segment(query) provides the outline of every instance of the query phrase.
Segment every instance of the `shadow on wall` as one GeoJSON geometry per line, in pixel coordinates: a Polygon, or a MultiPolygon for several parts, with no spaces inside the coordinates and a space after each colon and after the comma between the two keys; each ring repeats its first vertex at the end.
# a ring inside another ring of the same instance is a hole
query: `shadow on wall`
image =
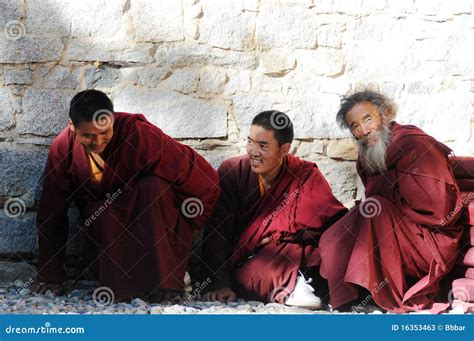
{"type": "MultiPolygon", "coordinates": [[[[112,97],[117,111],[143,112],[147,118],[173,137],[194,139],[213,138],[222,142],[222,155],[204,155],[216,167],[225,158],[239,153],[239,149],[227,141],[227,110],[228,96],[239,89],[238,83],[230,93],[224,94],[224,88],[228,81],[225,68],[237,62],[249,70],[257,65],[256,57],[244,52],[235,52],[199,45],[196,41],[198,34],[184,29],[182,16],[189,8],[183,10],[181,2],[170,1],[158,2],[139,0],[87,0],[79,2],[71,0],[0,0],[0,206],[0,260],[33,262],[37,248],[37,234],[35,222],[35,212],[41,190],[42,175],[50,143],[66,125],[69,102],[74,93],[89,88],[101,89],[112,97]],[[194,40],[194,46],[174,44],[185,39],[194,40]],[[214,65],[213,70],[206,67],[210,63],[214,65]]],[[[70,211],[71,230],[67,253],[73,257],[79,253],[78,229],[75,223],[78,213],[73,207],[70,211]]],[[[184,18],[191,27],[203,14],[197,10],[184,18]]],[[[7,280],[10,272],[0,273],[0,281],[7,280]]],[[[241,86],[249,91],[250,79],[241,86]]],[[[203,151],[214,146],[204,144],[203,151]]]]}

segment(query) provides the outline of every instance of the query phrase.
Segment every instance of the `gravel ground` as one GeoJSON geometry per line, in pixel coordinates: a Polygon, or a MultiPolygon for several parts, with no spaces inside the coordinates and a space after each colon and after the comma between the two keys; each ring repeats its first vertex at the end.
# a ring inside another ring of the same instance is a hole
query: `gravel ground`
{"type": "Polygon", "coordinates": [[[329,306],[324,310],[315,311],[273,303],[265,304],[261,302],[240,300],[225,304],[217,302],[206,302],[195,299],[192,290],[172,299],[158,303],[150,303],[138,298],[126,302],[110,303],[111,292],[106,289],[98,288],[96,282],[82,281],[72,285],[67,295],[55,296],[49,291],[44,295],[32,294],[28,288],[32,281],[17,280],[12,283],[5,283],[0,289],[0,312],[7,313],[30,314],[249,314],[253,313],[260,314],[333,314],[339,312],[331,310],[329,306]]]}
{"type": "MultiPolygon", "coordinates": [[[[159,303],[151,303],[138,298],[125,302],[111,303],[112,294],[109,288],[98,287],[98,283],[90,281],[83,281],[71,284],[67,294],[60,296],[55,296],[49,291],[44,295],[32,294],[28,288],[32,281],[17,280],[13,282],[4,283],[0,287],[0,312],[10,314],[347,314],[332,310],[330,306],[325,306],[323,310],[311,310],[287,306],[275,303],[269,303],[265,304],[261,302],[240,300],[225,304],[217,302],[207,302],[198,300],[199,296],[189,287],[189,292],[159,303]]],[[[448,313],[463,313],[463,309],[455,308],[448,313]]],[[[369,314],[382,314],[382,311],[375,310],[369,314]]],[[[362,314],[354,311],[350,314],[362,314]]]]}

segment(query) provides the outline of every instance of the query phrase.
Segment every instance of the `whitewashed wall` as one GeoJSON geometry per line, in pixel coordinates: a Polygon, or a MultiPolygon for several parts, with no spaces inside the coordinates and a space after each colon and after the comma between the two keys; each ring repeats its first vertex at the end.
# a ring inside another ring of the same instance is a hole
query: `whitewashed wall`
{"type": "Polygon", "coordinates": [[[245,139],[251,119],[259,111],[272,108],[287,112],[294,120],[296,132],[294,153],[320,164],[339,200],[349,202],[356,196],[355,151],[351,138],[336,126],[335,117],[341,96],[366,86],[383,91],[399,104],[398,122],[417,125],[452,147],[458,155],[473,155],[472,19],[472,6],[470,0],[259,0],[159,0],[0,0],[0,204],[13,197],[25,201],[26,213],[13,220],[0,211],[0,252],[29,251],[35,247],[34,217],[40,178],[50,141],[66,126],[68,102],[74,93],[89,88],[101,89],[111,95],[118,111],[141,112],[169,134],[195,147],[216,167],[226,158],[244,152],[245,139]]]}

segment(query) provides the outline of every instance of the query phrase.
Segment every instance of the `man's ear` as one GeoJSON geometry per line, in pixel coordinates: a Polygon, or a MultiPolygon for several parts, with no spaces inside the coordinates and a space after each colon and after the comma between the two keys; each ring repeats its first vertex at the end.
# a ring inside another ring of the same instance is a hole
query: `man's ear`
{"type": "Polygon", "coordinates": [[[72,132],[75,132],[75,128],[71,119],[68,119],[68,126],[72,132]]]}
{"type": "Polygon", "coordinates": [[[280,152],[281,152],[283,157],[287,156],[287,155],[289,152],[291,145],[291,143],[287,143],[283,144],[280,148],[280,152]]]}

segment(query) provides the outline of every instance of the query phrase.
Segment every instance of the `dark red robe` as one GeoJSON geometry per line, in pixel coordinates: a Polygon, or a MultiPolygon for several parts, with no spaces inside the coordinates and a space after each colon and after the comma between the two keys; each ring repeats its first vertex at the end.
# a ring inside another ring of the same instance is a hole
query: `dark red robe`
{"type": "Polygon", "coordinates": [[[259,189],[258,175],[251,171],[249,160],[247,156],[234,157],[224,162],[218,170],[221,180],[221,195],[214,214],[206,226],[202,251],[204,264],[209,270],[212,280],[210,289],[231,287],[243,298],[282,302],[285,296],[292,291],[300,268],[318,266],[320,261],[317,245],[320,233],[348,210],[334,197],[326,180],[314,163],[304,161],[292,155],[288,155],[278,176],[268,192],[261,196],[259,189]],[[271,236],[271,242],[260,248],[259,244],[266,236],[271,236]]]}
{"type": "Polygon", "coordinates": [[[160,288],[183,290],[183,280],[192,246],[193,232],[203,228],[214,207],[220,192],[218,175],[211,165],[191,148],[178,142],[147,121],[142,114],[115,113],[113,137],[101,155],[106,164],[102,180],[99,184],[93,181],[89,160],[84,147],[78,142],[74,133],[67,127],[54,141],[50,150],[45,171],[44,185],[37,216],[39,236],[39,257],[38,272],[39,280],[51,283],[60,283],[65,279],[63,266],[64,252],[68,234],[67,208],[74,198],[83,218],[82,230],[96,247],[99,261],[101,285],[109,286],[118,297],[133,296],[160,288]]]}
{"type": "Polygon", "coordinates": [[[462,199],[449,165],[448,156],[451,150],[416,127],[392,123],[392,138],[387,151],[387,161],[388,171],[384,174],[368,175],[364,170],[364,164],[360,157],[357,162],[357,170],[365,186],[365,201],[359,203],[345,216],[323,234],[320,241],[321,263],[320,274],[328,279],[331,304],[336,308],[358,297],[357,285],[369,290],[376,304],[390,311],[403,312],[430,309],[437,312],[447,306],[442,304],[434,304],[439,288],[439,280],[451,270],[457,257],[462,228],[455,223],[461,213],[462,199]]]}

